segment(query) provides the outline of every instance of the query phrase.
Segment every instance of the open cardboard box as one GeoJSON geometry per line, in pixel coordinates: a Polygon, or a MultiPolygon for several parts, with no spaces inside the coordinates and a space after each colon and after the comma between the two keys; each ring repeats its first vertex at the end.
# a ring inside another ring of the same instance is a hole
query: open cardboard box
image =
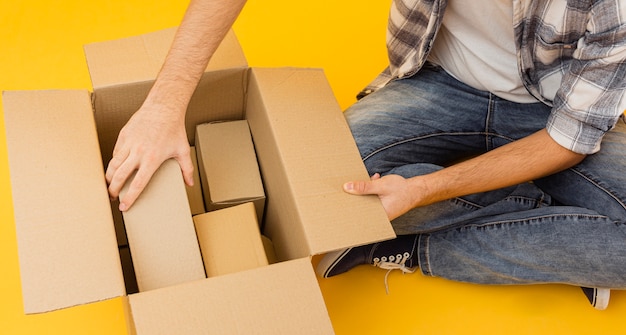
{"type": "Polygon", "coordinates": [[[332,327],[310,262],[311,256],[340,248],[392,238],[394,234],[377,197],[352,197],[341,190],[342,182],[368,177],[341,111],[321,70],[285,68],[274,69],[248,68],[244,55],[234,35],[230,33],[212,59],[190,103],[186,118],[189,143],[194,144],[195,125],[213,121],[247,119],[253,137],[267,198],[262,232],[272,239],[279,262],[255,269],[128,295],[125,290],[111,205],[106,189],[103,162],[108,162],[119,130],[144,100],[170,46],[174,28],[141,36],[87,45],[85,49],[94,90],[4,91],[3,99],[25,313],[39,313],[119,297],[127,297],[129,332],[140,334],[243,334],[254,333],[277,334],[333,333],[332,327]]]}

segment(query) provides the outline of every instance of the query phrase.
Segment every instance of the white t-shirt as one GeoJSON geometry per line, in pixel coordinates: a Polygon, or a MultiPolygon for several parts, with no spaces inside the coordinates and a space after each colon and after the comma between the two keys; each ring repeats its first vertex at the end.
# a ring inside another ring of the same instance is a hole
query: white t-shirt
{"type": "Polygon", "coordinates": [[[521,103],[538,102],[524,89],[518,70],[512,20],[513,10],[512,0],[473,0],[469,1],[449,0],[443,20],[442,26],[437,35],[431,52],[428,59],[432,62],[439,65],[454,77],[466,84],[477,89],[490,92],[504,99],[521,103]]]}

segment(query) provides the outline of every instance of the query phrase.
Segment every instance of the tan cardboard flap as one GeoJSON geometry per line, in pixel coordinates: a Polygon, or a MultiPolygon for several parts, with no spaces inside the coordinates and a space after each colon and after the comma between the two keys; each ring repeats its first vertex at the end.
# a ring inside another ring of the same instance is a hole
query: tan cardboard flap
{"type": "Polygon", "coordinates": [[[246,114],[254,140],[268,198],[265,232],[274,242],[279,259],[299,257],[309,254],[321,253],[347,246],[368,243],[395,236],[380,202],[376,196],[352,196],[342,191],[342,183],[353,180],[365,180],[369,178],[343,115],[321,70],[289,69],[255,69],[251,72],[246,114]]]}
{"type": "Polygon", "coordinates": [[[18,245],[25,313],[38,313],[124,295],[125,291],[112,216],[97,139],[89,93],[85,91],[31,91],[27,92],[5,92],[3,97],[9,161],[18,245]]]}
{"type": "Polygon", "coordinates": [[[180,334],[190,335],[197,334],[283,334],[287,335],[300,334],[332,334],[333,330],[309,258],[303,258],[246,271],[212,278],[158,290],[130,295],[129,302],[137,335],[180,334]]]}
{"type": "MultiPolygon", "coordinates": [[[[87,57],[88,65],[94,89],[128,83],[154,80],[162,66],[176,32],[176,27],[151,33],[110,41],[89,44],[84,47],[87,57]]],[[[214,54],[207,67],[208,71],[227,68],[247,67],[247,63],[242,50],[233,32],[230,31],[214,54]]]]}

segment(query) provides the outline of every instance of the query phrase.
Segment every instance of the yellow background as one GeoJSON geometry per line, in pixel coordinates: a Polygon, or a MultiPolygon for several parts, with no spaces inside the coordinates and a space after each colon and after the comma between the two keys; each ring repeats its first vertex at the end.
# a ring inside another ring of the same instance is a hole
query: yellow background
{"type": "MultiPolygon", "coordinates": [[[[626,295],[618,291],[613,291],[609,309],[603,312],[592,309],[578,288],[559,285],[500,287],[456,283],[437,278],[393,273],[389,276],[390,295],[384,293],[384,271],[363,265],[344,275],[319,281],[336,334],[626,334],[626,295]]],[[[81,45],[92,42],[124,37],[178,25],[186,7],[187,1],[109,0],[60,0],[54,1],[16,0],[0,0],[0,90],[66,88],[91,88],[81,45]]],[[[384,33],[390,1],[324,0],[312,1],[250,0],[235,27],[251,66],[291,66],[324,68],[341,106],[345,108],[353,102],[355,94],[385,66],[384,33]]],[[[126,334],[121,298],[39,315],[23,315],[16,241],[12,210],[3,116],[0,126],[0,334],[126,334]]]]}

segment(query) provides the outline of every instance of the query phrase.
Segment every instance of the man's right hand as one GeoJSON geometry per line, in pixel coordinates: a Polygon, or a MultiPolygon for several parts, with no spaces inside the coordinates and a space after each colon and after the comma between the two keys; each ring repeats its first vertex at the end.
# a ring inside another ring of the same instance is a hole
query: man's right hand
{"type": "Polygon", "coordinates": [[[186,12],[162,67],[143,105],[131,118],[120,132],[113,152],[113,156],[107,168],[106,179],[109,185],[109,195],[114,199],[118,197],[122,188],[135,172],[135,175],[126,193],[120,203],[120,210],[125,211],[132,205],[148,183],[154,173],[166,159],[173,158],[177,160],[181,168],[185,182],[189,185],[193,184],[193,166],[189,155],[190,149],[185,129],[185,112],[192,95],[211,57],[232,25],[245,3],[245,0],[192,0],[186,12]]]}
{"type": "Polygon", "coordinates": [[[118,198],[122,188],[129,180],[132,175],[136,172],[126,194],[120,201],[119,210],[125,211],[132,206],[136,199],[146,186],[154,173],[166,159],[173,158],[178,161],[186,184],[193,185],[193,166],[190,156],[190,149],[184,125],[184,114],[178,113],[163,113],[144,106],[134,114],[120,132],[114,149],[112,158],[109,163],[106,172],[106,180],[109,185],[109,194],[112,199],[118,198]]]}

